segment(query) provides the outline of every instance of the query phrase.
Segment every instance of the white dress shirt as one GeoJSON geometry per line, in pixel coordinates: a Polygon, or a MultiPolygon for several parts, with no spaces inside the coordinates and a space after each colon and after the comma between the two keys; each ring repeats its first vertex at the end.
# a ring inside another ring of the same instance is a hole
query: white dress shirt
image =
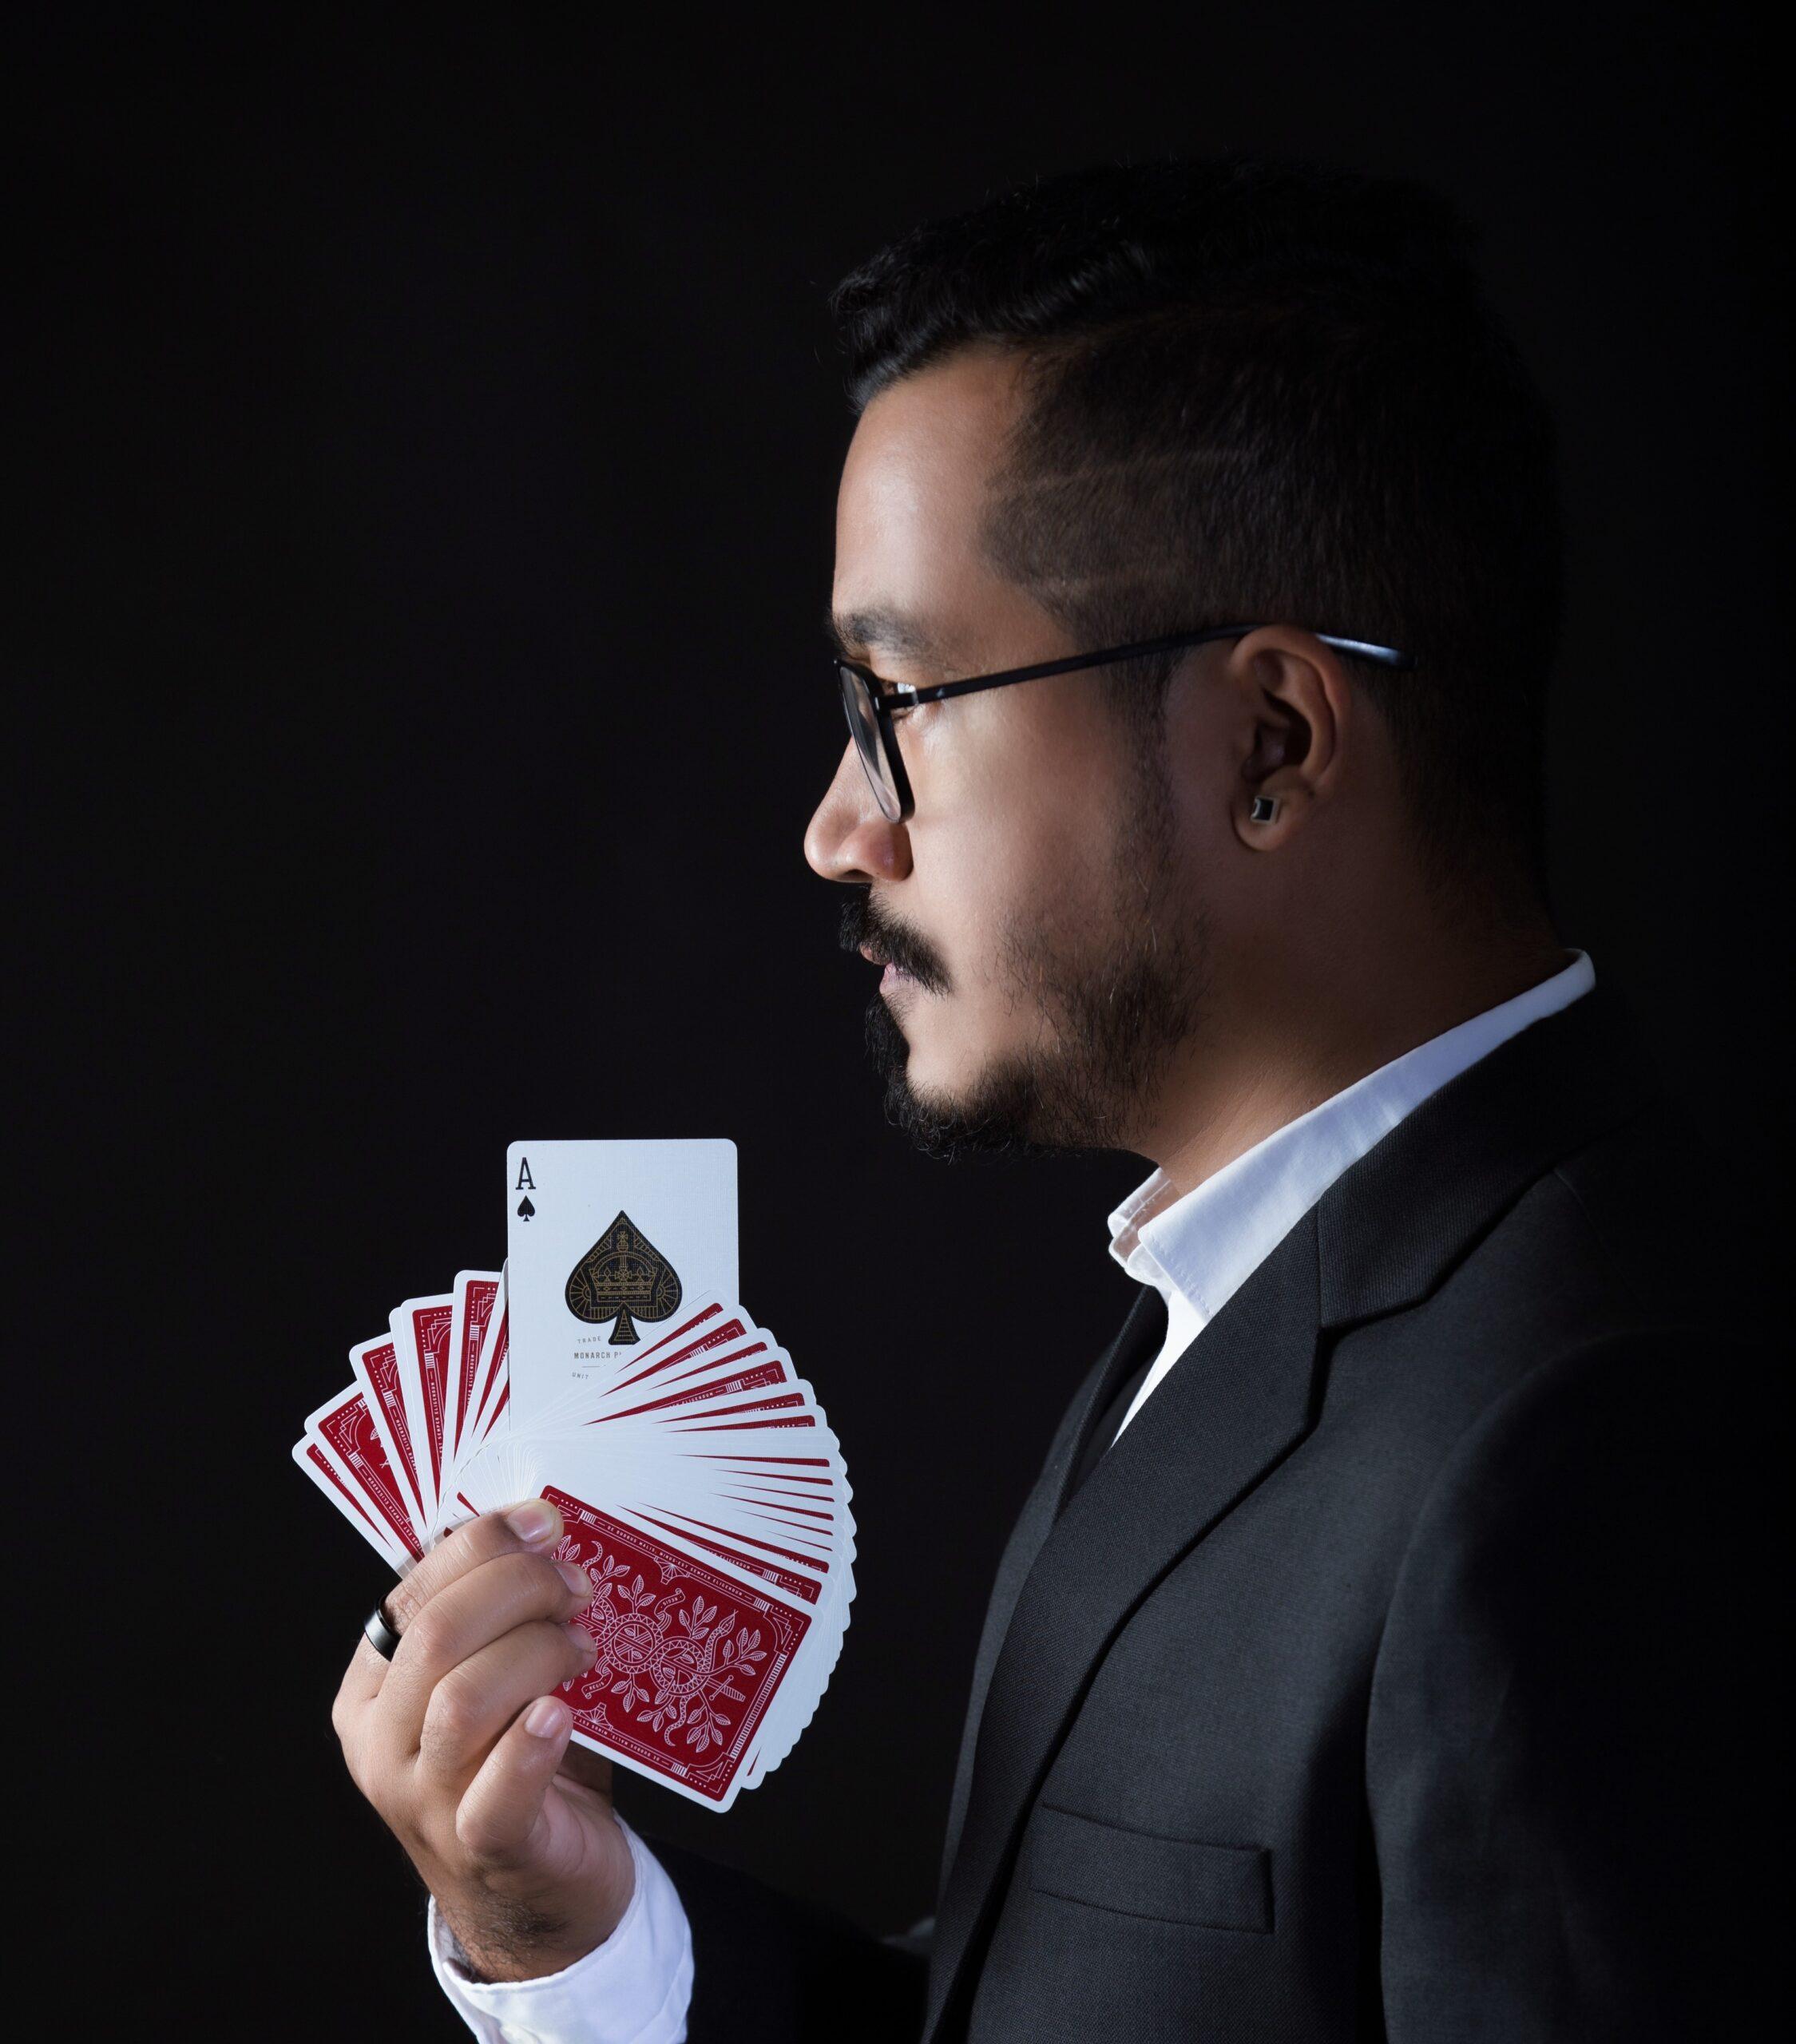
{"type": "Polygon", "coordinates": [[[557,1973],[520,1983],[480,1983],[470,1979],[458,1941],[431,1899],[427,1932],[435,1975],[449,1998],[482,2044],[682,2044],[694,1980],[690,1927],[671,1879],[640,1837],[619,1817],[635,1864],[635,1886],[625,1912],[611,1936],[585,1957],[557,1973]]]}
{"type": "Polygon", "coordinates": [[[1110,1216],[1111,1253],[1133,1278],[1160,1291],[1167,1305],[1169,1326],[1161,1349],[1116,1431],[1118,1436],[1205,1325],[1338,1177],[1437,1090],[1527,1026],[1567,1006],[1595,985],[1588,954],[1576,949],[1567,966],[1537,984],[1409,1050],[1267,1136],[1177,1199],[1164,1172],[1156,1169],[1110,1216]]]}
{"type": "MultiPolygon", "coordinates": [[[[1163,1345],[1117,1430],[1119,1436],[1206,1324],[1338,1178],[1434,1091],[1524,1028],[1568,1005],[1596,984],[1591,961],[1580,949],[1564,968],[1535,986],[1402,1054],[1271,1134],[1179,1198],[1157,1168],[1109,1217],[1112,1254],[1135,1279],[1161,1292],[1169,1323],[1163,1345]]],[[[483,2044],[682,2044],[694,1975],[689,1927],[672,1880],[642,1841],[625,1826],[637,1879],[630,1903],[613,1936],[573,1966],[539,1980],[484,1985],[469,1980],[448,1928],[431,1904],[428,1928],[435,1972],[446,1994],[483,2044]]]]}

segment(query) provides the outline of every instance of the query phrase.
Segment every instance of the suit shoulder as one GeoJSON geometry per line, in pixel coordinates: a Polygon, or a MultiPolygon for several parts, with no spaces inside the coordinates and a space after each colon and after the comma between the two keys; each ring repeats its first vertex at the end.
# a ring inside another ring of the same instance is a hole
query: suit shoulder
{"type": "Polygon", "coordinates": [[[1388,1442],[1405,1438],[1421,1463],[1431,1464],[1485,1412],[1533,1378],[1537,1395],[1548,1395],[1558,1374],[1551,1366],[1584,1358],[1564,1380],[1580,1378],[1595,1357],[1605,1373],[1635,1353],[1655,1364],[1667,1357],[1728,1357],[1728,1378],[1687,1383],[1691,1398],[1718,1400],[1762,1373],[1774,1350],[1762,1313],[1754,1309],[1751,1252],[1712,1211],[1712,1157],[1683,1115],[1658,1104],[1548,1169],[1496,1217],[1425,1299],[1342,1334],[1332,1356],[1326,1407],[1338,1421],[1373,1427],[1388,1442]]]}
{"type": "Polygon", "coordinates": [[[1576,1202],[1618,1308],[1631,1320],[1653,1324],[1706,1323],[1762,1333],[1770,1327],[1772,1212],[1760,1188],[1742,1175],[1719,1142],[1675,1103],[1658,1097],[1649,1110],[1560,1163],[1548,1179],[1576,1202]]]}
{"type": "Polygon", "coordinates": [[[1742,1200],[1727,1197],[1725,1168],[1711,1142],[1679,1107],[1656,1095],[1642,1112],[1565,1157],[1535,1180],[1469,1249],[1430,1301],[1444,1319],[1473,1313],[1493,1343],[1511,1343],[1528,1367],[1552,1355],[1582,1349],[1608,1337],[1661,1329],[1737,1327],[1746,1318],[1766,1267],[1758,1214],[1742,1200]]]}

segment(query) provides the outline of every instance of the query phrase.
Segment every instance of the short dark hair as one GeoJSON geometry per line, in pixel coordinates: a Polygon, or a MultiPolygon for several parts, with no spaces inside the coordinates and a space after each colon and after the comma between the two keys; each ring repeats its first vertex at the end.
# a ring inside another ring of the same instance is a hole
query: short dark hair
{"type": "MultiPolygon", "coordinates": [[[[982,541],[994,565],[1032,593],[1088,648],[1221,623],[1276,620],[1400,647],[1419,664],[1405,673],[1355,660],[1352,670],[1390,728],[1421,872],[1439,894],[1522,913],[1547,901],[1543,818],[1546,683],[1560,626],[1563,570],[1551,415],[1473,270],[1474,229],[1441,196],[1413,181],[1233,155],[1095,166],[1033,181],[906,234],[843,279],[831,295],[855,414],[890,384],[973,344],[997,345],[1026,358],[1028,406],[997,470],[982,541]]],[[[1157,731],[1174,658],[1112,677],[1118,701],[1146,706],[1157,731]]]]}

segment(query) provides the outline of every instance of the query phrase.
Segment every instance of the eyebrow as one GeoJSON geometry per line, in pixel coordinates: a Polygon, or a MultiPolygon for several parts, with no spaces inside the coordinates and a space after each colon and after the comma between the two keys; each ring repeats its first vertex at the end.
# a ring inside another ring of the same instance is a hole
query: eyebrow
{"type": "Polygon", "coordinates": [[[827,607],[823,622],[825,638],[839,658],[852,660],[858,657],[856,648],[879,649],[899,656],[938,660],[944,657],[941,645],[933,633],[913,616],[889,606],[876,605],[837,616],[827,607]]]}

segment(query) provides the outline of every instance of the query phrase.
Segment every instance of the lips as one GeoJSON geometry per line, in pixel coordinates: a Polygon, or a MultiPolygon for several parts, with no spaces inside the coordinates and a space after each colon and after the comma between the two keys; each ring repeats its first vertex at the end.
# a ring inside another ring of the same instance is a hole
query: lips
{"type": "Polygon", "coordinates": [[[859,954],[870,964],[881,968],[881,987],[885,988],[901,980],[908,980],[914,984],[919,984],[914,974],[870,945],[858,946],[859,954]]]}

